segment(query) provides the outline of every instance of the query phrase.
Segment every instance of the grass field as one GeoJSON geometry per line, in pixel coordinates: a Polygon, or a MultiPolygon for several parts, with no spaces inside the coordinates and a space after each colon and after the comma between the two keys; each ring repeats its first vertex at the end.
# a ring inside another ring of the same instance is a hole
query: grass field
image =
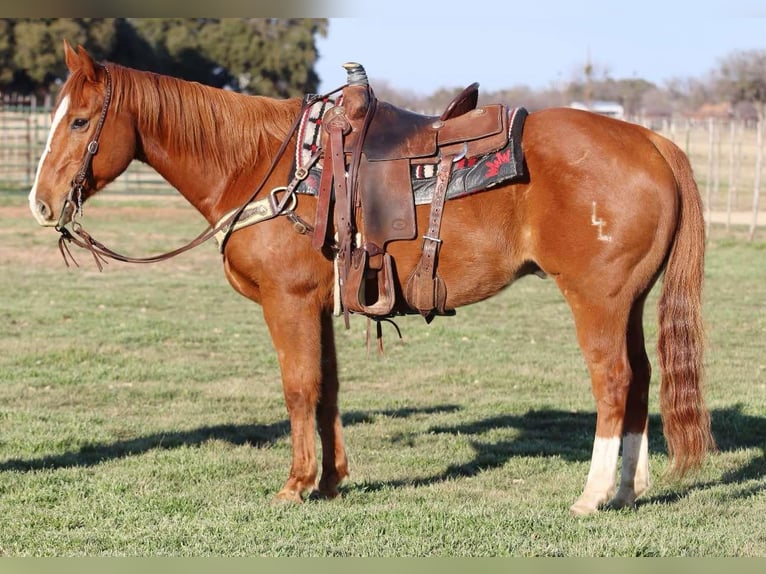
{"type": "MultiPolygon", "coordinates": [[[[342,382],[341,404],[352,473],[338,500],[293,506],[274,503],[273,497],[287,476],[290,458],[289,432],[276,359],[258,306],[235,294],[224,279],[219,257],[212,243],[160,265],[140,266],[112,263],[100,274],[86,252],[78,255],[81,268],[66,269],[56,247],[55,231],[37,228],[29,215],[24,194],[0,194],[0,556],[766,556],[766,357],[766,237],[747,243],[712,232],[707,256],[705,310],[709,341],[707,396],[720,449],[697,475],[675,484],[662,475],[668,464],[658,411],[658,382],[653,380],[650,403],[652,489],[635,511],[607,511],[584,518],[571,517],[568,508],[583,488],[596,420],[587,374],[575,340],[571,316],[553,282],[527,277],[494,299],[428,325],[415,316],[399,320],[403,341],[386,329],[386,356],[365,355],[365,320],[354,316],[350,331],[337,322],[342,382]]],[[[205,227],[202,219],[176,198],[111,200],[107,194],[87,209],[86,227],[100,240],[131,255],[146,255],[179,245],[205,227]]],[[[653,363],[656,332],[655,292],[647,308],[646,326],[653,363]]]]}

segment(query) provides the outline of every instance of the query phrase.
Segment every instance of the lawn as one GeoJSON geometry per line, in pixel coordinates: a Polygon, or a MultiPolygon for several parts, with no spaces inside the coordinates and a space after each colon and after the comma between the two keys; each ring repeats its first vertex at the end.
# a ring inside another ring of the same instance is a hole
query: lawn
{"type": "MultiPolygon", "coordinates": [[[[667,457],[659,416],[656,375],[650,397],[650,446],[653,487],[635,510],[607,511],[583,518],[570,516],[569,507],[582,490],[588,469],[596,415],[588,376],[575,339],[571,314],[552,281],[527,277],[490,301],[460,309],[455,318],[437,318],[430,326],[416,316],[398,320],[403,339],[386,327],[384,357],[365,352],[365,319],[354,317],[349,331],[336,322],[341,373],[341,406],[352,473],[338,499],[294,505],[276,504],[273,497],[288,475],[290,459],[289,431],[276,358],[259,307],[236,294],[225,282],[217,250],[211,243],[164,263],[146,266],[111,263],[100,273],[87,253],[77,254],[80,267],[66,268],[57,250],[55,232],[35,226],[21,194],[0,195],[0,517],[0,556],[766,556],[766,357],[766,238],[747,243],[713,230],[707,252],[705,318],[708,329],[707,396],[719,449],[698,474],[676,484],[666,477],[667,457]]],[[[110,246],[134,256],[177,247],[204,228],[204,221],[176,197],[105,198],[87,208],[88,230],[110,246]]],[[[656,374],[656,291],[648,304],[645,325],[656,374]]]]}

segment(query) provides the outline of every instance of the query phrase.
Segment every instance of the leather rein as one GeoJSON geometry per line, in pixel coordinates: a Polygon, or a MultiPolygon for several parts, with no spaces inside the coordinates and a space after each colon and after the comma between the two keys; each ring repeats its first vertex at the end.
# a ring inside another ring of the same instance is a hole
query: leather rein
{"type": "MultiPolygon", "coordinates": [[[[323,95],[313,96],[306,101],[284,139],[269,168],[247,201],[214,225],[210,225],[201,233],[185,245],[171,251],[148,257],[132,257],[115,252],[97,240],[84,229],[77,219],[82,216],[84,197],[92,171],[93,158],[99,151],[99,140],[108,112],[112,96],[112,79],[108,65],[101,64],[106,76],[106,84],[104,101],[93,138],[88,144],[80,168],[70,184],[70,190],[64,201],[61,214],[55,228],[60,234],[58,245],[67,267],[70,261],[79,267],[68,246],[70,242],[91,252],[100,272],[109,259],[131,263],[153,263],[169,259],[196,247],[219,234],[219,247],[222,254],[225,244],[242,214],[260,193],[284,154],[291,139],[297,130],[304,110],[316,102],[342,90],[345,85],[323,95]]],[[[317,162],[322,152],[320,147],[304,167],[298,170],[288,186],[276,188],[270,195],[272,216],[287,215],[302,233],[310,233],[313,229],[292,211],[295,204],[295,191],[301,181],[307,177],[309,168],[317,162]],[[275,191],[284,191],[282,198],[277,200],[275,191]]]]}

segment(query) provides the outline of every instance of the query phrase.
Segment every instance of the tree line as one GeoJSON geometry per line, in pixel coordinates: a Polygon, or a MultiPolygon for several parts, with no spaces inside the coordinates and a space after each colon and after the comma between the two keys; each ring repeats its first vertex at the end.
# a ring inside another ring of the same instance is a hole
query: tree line
{"type": "Polygon", "coordinates": [[[55,92],[67,73],[63,57],[62,43],[65,38],[74,46],[82,43],[94,58],[241,92],[276,97],[289,97],[316,91],[320,81],[313,67],[319,55],[314,41],[318,35],[327,36],[328,19],[263,18],[37,18],[35,19],[0,19],[0,92],[47,95],[55,92]]]}
{"type": "MultiPolygon", "coordinates": [[[[83,43],[95,58],[241,92],[276,97],[288,97],[316,92],[320,81],[314,69],[318,54],[315,39],[328,36],[328,19],[257,18],[38,18],[36,19],[0,19],[0,92],[46,95],[54,94],[67,74],[61,47],[64,38],[74,45],[83,43]]],[[[705,78],[670,78],[663,87],[639,78],[621,79],[612,77],[608,69],[586,62],[570,80],[540,91],[521,85],[493,92],[482,92],[482,101],[501,101],[524,106],[531,110],[569,104],[573,101],[611,100],[622,104],[627,116],[668,116],[680,113],[691,113],[705,104],[728,104],[727,113],[733,117],[758,119],[766,115],[766,50],[749,50],[726,54],[705,78]]],[[[445,86],[424,97],[374,78],[377,97],[427,114],[440,112],[462,86],[445,86]]]]}
{"type": "MultiPolygon", "coordinates": [[[[744,50],[722,55],[720,60],[704,77],[672,78],[665,80],[662,86],[640,78],[621,79],[612,77],[607,67],[598,66],[586,61],[569,79],[543,89],[533,89],[525,85],[518,85],[491,92],[481,92],[481,102],[499,101],[524,106],[530,110],[569,105],[575,101],[586,103],[602,100],[613,101],[623,105],[626,117],[668,117],[678,114],[692,115],[705,106],[719,105],[729,117],[755,120],[763,117],[766,106],[766,50],[744,50]]],[[[441,111],[455,93],[456,89],[442,88],[425,96],[391,85],[385,81],[375,81],[375,90],[378,97],[399,105],[429,113],[441,111]]]]}

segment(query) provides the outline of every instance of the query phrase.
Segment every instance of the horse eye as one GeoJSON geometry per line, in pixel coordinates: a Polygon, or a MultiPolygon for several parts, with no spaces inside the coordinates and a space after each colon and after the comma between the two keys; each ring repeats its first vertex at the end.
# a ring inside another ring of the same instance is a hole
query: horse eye
{"type": "Polygon", "coordinates": [[[89,120],[84,118],[77,118],[72,121],[71,128],[72,129],[74,130],[81,129],[87,126],[89,122],[89,120]]]}

